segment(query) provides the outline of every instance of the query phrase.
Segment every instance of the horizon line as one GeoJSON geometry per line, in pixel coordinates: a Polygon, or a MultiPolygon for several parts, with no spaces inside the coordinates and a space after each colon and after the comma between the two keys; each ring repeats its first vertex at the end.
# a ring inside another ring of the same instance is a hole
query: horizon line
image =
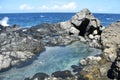
{"type": "MultiPolygon", "coordinates": [[[[4,12],[0,13],[1,14],[22,14],[35,13],[78,13],[76,12],[4,12]]],[[[100,12],[90,12],[93,14],[120,14],[120,13],[112,13],[100,12]]],[[[78,10],[78,12],[79,12],[79,11],[78,10]]]]}

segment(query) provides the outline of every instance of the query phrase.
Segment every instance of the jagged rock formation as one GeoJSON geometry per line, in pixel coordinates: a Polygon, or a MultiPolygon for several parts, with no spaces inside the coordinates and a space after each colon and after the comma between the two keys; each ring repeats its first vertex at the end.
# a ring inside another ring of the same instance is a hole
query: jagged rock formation
{"type": "Polygon", "coordinates": [[[30,35],[34,38],[38,40],[42,40],[42,43],[45,43],[43,44],[49,46],[53,45],[51,46],[60,45],[65,45],[69,44],[74,41],[78,40],[86,42],[89,42],[90,44],[90,46],[95,47],[100,47],[100,37],[102,26],[99,20],[93,16],[89,10],[87,9],[83,9],[83,10],[79,12],[69,20],[64,22],[61,22],[53,24],[44,23],[39,25],[34,26],[29,29],[24,29],[21,31],[20,31],[22,35],[30,35]]]}
{"type": "Polygon", "coordinates": [[[61,25],[62,23],[61,27],[63,27],[71,34],[82,36],[90,43],[90,46],[95,47],[100,47],[99,40],[100,42],[100,37],[102,30],[102,25],[100,21],[92,15],[92,14],[88,9],[84,9],[82,10],[72,17],[71,20],[67,21],[68,22],[60,23],[61,25]]]}
{"type": "Polygon", "coordinates": [[[29,59],[33,57],[35,54],[36,53],[42,51],[44,48],[43,44],[39,41],[34,39],[33,38],[26,35],[26,37],[23,37],[19,35],[21,34],[17,33],[17,30],[21,29],[20,28],[16,26],[8,27],[6,27],[0,26],[0,30],[1,28],[0,33],[0,72],[3,69],[5,69],[18,64],[19,63],[24,62],[29,59]]]}
{"type": "Polygon", "coordinates": [[[38,40],[41,40],[44,45],[49,46],[64,45],[70,44],[72,42],[78,40],[80,40],[80,37],[73,35],[69,35],[63,28],[62,29],[58,23],[54,24],[43,23],[43,24],[38,25],[34,26],[29,29],[28,28],[25,32],[24,29],[21,31],[20,31],[22,36],[27,35],[29,35],[38,40]]]}
{"type": "Polygon", "coordinates": [[[84,9],[82,10],[72,17],[71,22],[80,32],[79,31],[79,35],[84,36],[89,36],[90,34],[94,36],[96,35],[100,35],[101,34],[101,30],[102,26],[99,20],[93,16],[91,12],[87,9],[84,9]]]}
{"type": "Polygon", "coordinates": [[[77,73],[82,76],[84,79],[89,80],[104,80],[115,79],[120,80],[120,73],[119,68],[120,68],[119,64],[120,66],[119,56],[120,56],[118,51],[117,51],[119,47],[120,49],[120,34],[119,36],[120,32],[120,23],[119,21],[115,23],[113,23],[108,26],[102,31],[101,38],[102,50],[102,54],[98,56],[98,57],[94,59],[94,58],[88,60],[88,58],[86,58],[82,60],[81,59],[81,63],[80,61],[81,65],[82,65],[85,67],[82,69],[83,70],[77,73]],[[101,58],[98,58],[99,57],[101,58]]]}

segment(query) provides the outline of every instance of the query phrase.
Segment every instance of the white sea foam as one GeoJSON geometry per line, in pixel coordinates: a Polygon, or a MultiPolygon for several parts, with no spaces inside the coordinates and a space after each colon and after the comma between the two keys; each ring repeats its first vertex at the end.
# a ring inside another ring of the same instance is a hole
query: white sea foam
{"type": "Polygon", "coordinates": [[[112,18],[106,18],[106,20],[112,20],[112,18]]]}
{"type": "Polygon", "coordinates": [[[40,15],[41,19],[42,18],[46,16],[40,15]]]}
{"type": "Polygon", "coordinates": [[[8,17],[4,17],[1,21],[0,19],[0,24],[3,26],[9,26],[8,22],[9,20],[9,18],[8,17]]]}

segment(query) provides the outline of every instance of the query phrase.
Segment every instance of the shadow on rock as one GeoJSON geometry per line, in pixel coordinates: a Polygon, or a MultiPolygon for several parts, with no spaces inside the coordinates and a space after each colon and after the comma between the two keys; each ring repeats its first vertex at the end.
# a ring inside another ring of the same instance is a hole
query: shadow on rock
{"type": "Polygon", "coordinates": [[[111,68],[112,69],[108,70],[108,75],[107,73],[108,78],[113,79],[115,79],[120,80],[120,49],[118,49],[117,52],[117,56],[114,62],[112,63],[111,68]]]}

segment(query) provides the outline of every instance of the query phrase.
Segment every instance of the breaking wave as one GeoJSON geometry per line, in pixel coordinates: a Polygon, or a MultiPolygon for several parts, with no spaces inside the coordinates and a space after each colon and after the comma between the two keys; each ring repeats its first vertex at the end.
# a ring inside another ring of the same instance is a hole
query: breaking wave
{"type": "Polygon", "coordinates": [[[9,18],[8,17],[4,17],[1,21],[0,19],[0,24],[3,26],[9,26],[8,22],[9,20],[9,18]]]}

